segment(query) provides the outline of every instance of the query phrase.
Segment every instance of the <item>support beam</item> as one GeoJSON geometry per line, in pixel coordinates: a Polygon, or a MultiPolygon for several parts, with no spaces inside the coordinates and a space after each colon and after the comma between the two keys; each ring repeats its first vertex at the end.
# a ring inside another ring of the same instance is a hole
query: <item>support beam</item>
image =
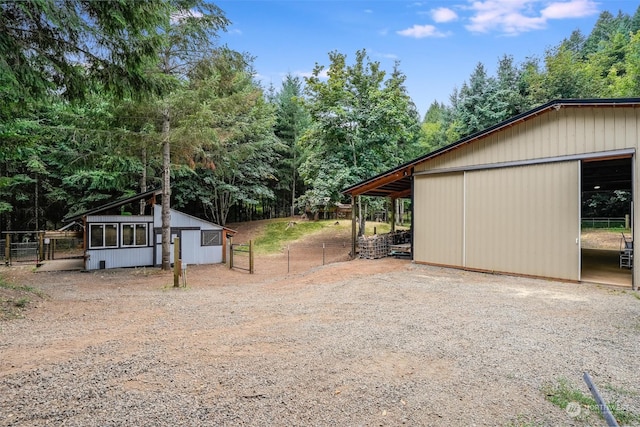
{"type": "Polygon", "coordinates": [[[392,197],[391,200],[391,208],[392,206],[391,213],[391,232],[395,232],[396,218],[397,203],[397,199],[392,197]]]}
{"type": "Polygon", "coordinates": [[[371,182],[369,182],[356,189],[351,192],[352,195],[358,195],[363,194],[370,190],[401,179],[411,174],[411,168],[404,168],[406,169],[394,171],[390,174],[379,178],[371,182]]]}
{"type": "Polygon", "coordinates": [[[396,199],[406,198],[412,195],[412,189],[410,188],[408,189],[398,192],[390,194],[389,193],[389,197],[396,199]]]}
{"type": "Polygon", "coordinates": [[[355,198],[352,194],[351,198],[352,212],[352,241],[351,258],[355,260],[356,254],[356,219],[355,198]]]}

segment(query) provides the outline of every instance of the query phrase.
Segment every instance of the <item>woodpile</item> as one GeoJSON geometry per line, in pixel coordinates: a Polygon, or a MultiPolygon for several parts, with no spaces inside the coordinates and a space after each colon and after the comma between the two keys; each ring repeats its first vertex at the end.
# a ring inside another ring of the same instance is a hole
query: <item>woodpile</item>
{"type": "Polygon", "coordinates": [[[389,241],[389,245],[395,245],[409,243],[411,242],[411,230],[403,230],[399,231],[392,232],[387,234],[389,241]]]}
{"type": "Polygon", "coordinates": [[[358,237],[359,253],[360,258],[369,259],[376,259],[388,256],[389,250],[389,240],[387,235],[374,235],[372,236],[362,236],[358,237]]]}

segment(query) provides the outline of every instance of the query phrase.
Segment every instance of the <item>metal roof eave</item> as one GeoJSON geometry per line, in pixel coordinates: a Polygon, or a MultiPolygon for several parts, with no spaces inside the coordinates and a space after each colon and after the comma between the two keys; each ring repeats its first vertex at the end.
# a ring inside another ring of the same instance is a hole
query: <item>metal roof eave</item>
{"type": "Polygon", "coordinates": [[[162,189],[155,189],[140,193],[130,197],[116,200],[89,210],[76,214],[70,217],[65,217],[61,220],[64,222],[69,222],[80,219],[88,215],[101,212],[110,209],[124,205],[135,201],[155,195],[158,195],[162,193],[162,189]]]}
{"type": "MultiPolygon", "coordinates": [[[[376,190],[394,180],[390,179],[395,176],[397,181],[405,177],[397,174],[400,172],[413,169],[416,165],[479,139],[511,126],[547,112],[552,109],[558,110],[564,106],[583,107],[640,106],[640,98],[610,98],[608,99],[561,99],[553,100],[526,112],[520,114],[490,127],[463,138],[451,144],[417,158],[343,190],[341,192],[352,196],[365,195],[378,196],[376,190]]],[[[379,197],[387,197],[381,193],[379,197]]]]}

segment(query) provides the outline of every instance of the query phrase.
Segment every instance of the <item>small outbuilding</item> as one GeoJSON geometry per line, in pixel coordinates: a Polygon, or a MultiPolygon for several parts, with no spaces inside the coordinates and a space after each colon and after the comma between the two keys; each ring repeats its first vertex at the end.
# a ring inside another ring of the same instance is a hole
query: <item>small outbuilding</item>
{"type": "MultiPolygon", "coordinates": [[[[640,98],[625,99],[568,99],[552,101],[367,180],[343,191],[354,198],[363,195],[412,199],[412,255],[414,262],[489,272],[497,272],[574,281],[582,281],[581,224],[581,206],[585,192],[597,189],[621,190],[632,194],[629,209],[633,241],[635,237],[634,223],[640,219],[640,209],[633,209],[633,202],[638,196],[637,181],[640,171],[636,157],[640,144],[640,98]]],[[[633,284],[640,283],[639,271],[633,270],[633,284]]]]}
{"type": "MultiPolygon", "coordinates": [[[[84,270],[93,270],[109,268],[155,266],[160,266],[162,258],[162,233],[161,206],[155,203],[155,198],[161,191],[149,191],[132,197],[115,201],[65,219],[69,221],[82,221],[84,232],[84,270]],[[137,215],[122,209],[126,206],[133,206],[142,199],[145,205],[144,214],[137,215]]],[[[171,208],[171,262],[174,263],[174,239],[178,236],[180,246],[179,251],[182,262],[188,264],[212,264],[225,262],[227,236],[233,235],[235,231],[175,210],[171,208]]]]}

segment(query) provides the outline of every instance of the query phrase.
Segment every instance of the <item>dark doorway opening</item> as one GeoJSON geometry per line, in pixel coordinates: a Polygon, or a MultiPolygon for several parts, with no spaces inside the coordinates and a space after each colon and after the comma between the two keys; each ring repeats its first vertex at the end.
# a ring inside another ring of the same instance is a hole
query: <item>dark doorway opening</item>
{"type": "Polygon", "coordinates": [[[581,281],[624,286],[632,286],[632,266],[622,253],[632,237],[632,190],[633,186],[632,173],[632,157],[582,160],[581,205],[581,281]]]}

